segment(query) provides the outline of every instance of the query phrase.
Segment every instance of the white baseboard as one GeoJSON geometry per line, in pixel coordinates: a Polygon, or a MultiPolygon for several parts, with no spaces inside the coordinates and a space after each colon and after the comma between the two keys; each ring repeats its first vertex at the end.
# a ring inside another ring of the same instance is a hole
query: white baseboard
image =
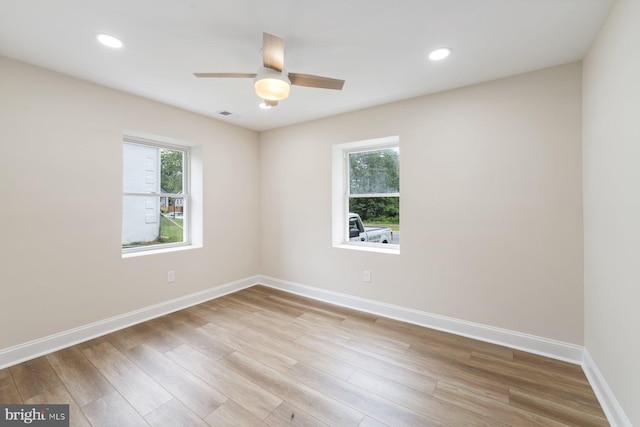
{"type": "Polygon", "coordinates": [[[584,358],[583,369],[605,413],[610,424],[615,427],[632,427],[632,425],[613,393],[591,356],[586,348],[584,351],[584,358]]]}
{"type": "Polygon", "coordinates": [[[265,276],[258,275],[178,298],[76,328],[0,350],[0,369],[139,323],[231,293],[257,284],[261,284],[310,298],[423,326],[554,358],[577,364],[583,364],[583,347],[549,339],[457,319],[375,301],[265,276]]]}
{"type": "Polygon", "coordinates": [[[167,314],[255,285],[258,281],[258,275],[181,297],[93,323],[45,337],[0,350],[0,369],[20,363],[106,334],[167,314]]]}
{"type": "Polygon", "coordinates": [[[375,301],[278,279],[266,276],[259,276],[260,283],[278,289],[311,298],[398,320],[479,340],[493,343],[581,365],[583,361],[583,347],[581,346],[518,332],[466,321],[375,301]]]}
{"type": "Polygon", "coordinates": [[[508,330],[424,312],[309,286],[265,276],[258,276],[259,283],[271,287],[306,297],[418,325],[509,347],[572,363],[581,365],[612,427],[632,427],[630,422],[586,349],[581,346],[508,330]]]}
{"type": "Polygon", "coordinates": [[[581,365],[608,419],[612,426],[631,427],[630,422],[586,349],[581,346],[518,332],[475,323],[375,301],[265,276],[258,275],[229,283],[83,326],[0,350],[0,369],[14,365],[121,329],[259,284],[314,299],[450,333],[497,344],[581,365]]]}

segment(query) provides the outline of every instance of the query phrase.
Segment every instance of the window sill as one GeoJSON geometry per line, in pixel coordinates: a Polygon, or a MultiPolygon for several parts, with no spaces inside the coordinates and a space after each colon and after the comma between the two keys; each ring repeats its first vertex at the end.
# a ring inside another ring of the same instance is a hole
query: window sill
{"type": "Polygon", "coordinates": [[[347,242],[333,246],[336,248],[354,250],[358,251],[373,252],[398,255],[400,254],[400,249],[399,245],[392,245],[386,244],[382,245],[361,243],[356,244],[352,243],[345,243],[347,242]]]}
{"type": "Polygon", "coordinates": [[[142,256],[151,255],[161,254],[173,252],[189,250],[202,248],[202,245],[194,245],[193,244],[189,245],[177,246],[166,248],[155,249],[136,251],[121,254],[123,259],[129,258],[133,258],[142,256]]]}

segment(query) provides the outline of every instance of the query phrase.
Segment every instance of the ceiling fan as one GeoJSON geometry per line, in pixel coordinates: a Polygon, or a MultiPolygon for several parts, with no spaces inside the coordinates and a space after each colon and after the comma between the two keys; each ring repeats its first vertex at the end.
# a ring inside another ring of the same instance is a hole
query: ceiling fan
{"type": "Polygon", "coordinates": [[[264,32],[262,54],[263,66],[259,67],[256,73],[194,73],[195,77],[204,78],[254,78],[254,85],[257,95],[264,100],[265,106],[272,107],[277,105],[280,100],[285,99],[289,94],[291,84],[293,85],[338,90],[342,90],[345,81],[336,79],[306,74],[286,72],[284,68],[284,39],[275,35],[264,32]]]}

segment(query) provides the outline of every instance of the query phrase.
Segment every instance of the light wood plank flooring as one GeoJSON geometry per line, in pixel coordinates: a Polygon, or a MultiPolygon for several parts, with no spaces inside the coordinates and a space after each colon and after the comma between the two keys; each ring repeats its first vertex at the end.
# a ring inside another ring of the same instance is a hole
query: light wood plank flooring
{"type": "Polygon", "coordinates": [[[261,286],[256,286],[5,369],[0,371],[0,403],[70,403],[72,426],[289,426],[564,426],[603,426],[608,424],[596,398],[579,366],[307,299],[261,286]]]}

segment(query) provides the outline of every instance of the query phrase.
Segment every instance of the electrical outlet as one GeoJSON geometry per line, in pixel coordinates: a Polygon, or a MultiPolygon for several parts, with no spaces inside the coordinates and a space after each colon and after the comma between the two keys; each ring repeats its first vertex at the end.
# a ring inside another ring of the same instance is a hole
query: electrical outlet
{"type": "Polygon", "coordinates": [[[175,271],[173,270],[169,270],[167,274],[167,281],[168,283],[172,283],[175,282],[175,271]]]}
{"type": "Polygon", "coordinates": [[[363,273],[363,281],[367,283],[370,283],[371,281],[371,272],[368,270],[364,270],[363,273]]]}

